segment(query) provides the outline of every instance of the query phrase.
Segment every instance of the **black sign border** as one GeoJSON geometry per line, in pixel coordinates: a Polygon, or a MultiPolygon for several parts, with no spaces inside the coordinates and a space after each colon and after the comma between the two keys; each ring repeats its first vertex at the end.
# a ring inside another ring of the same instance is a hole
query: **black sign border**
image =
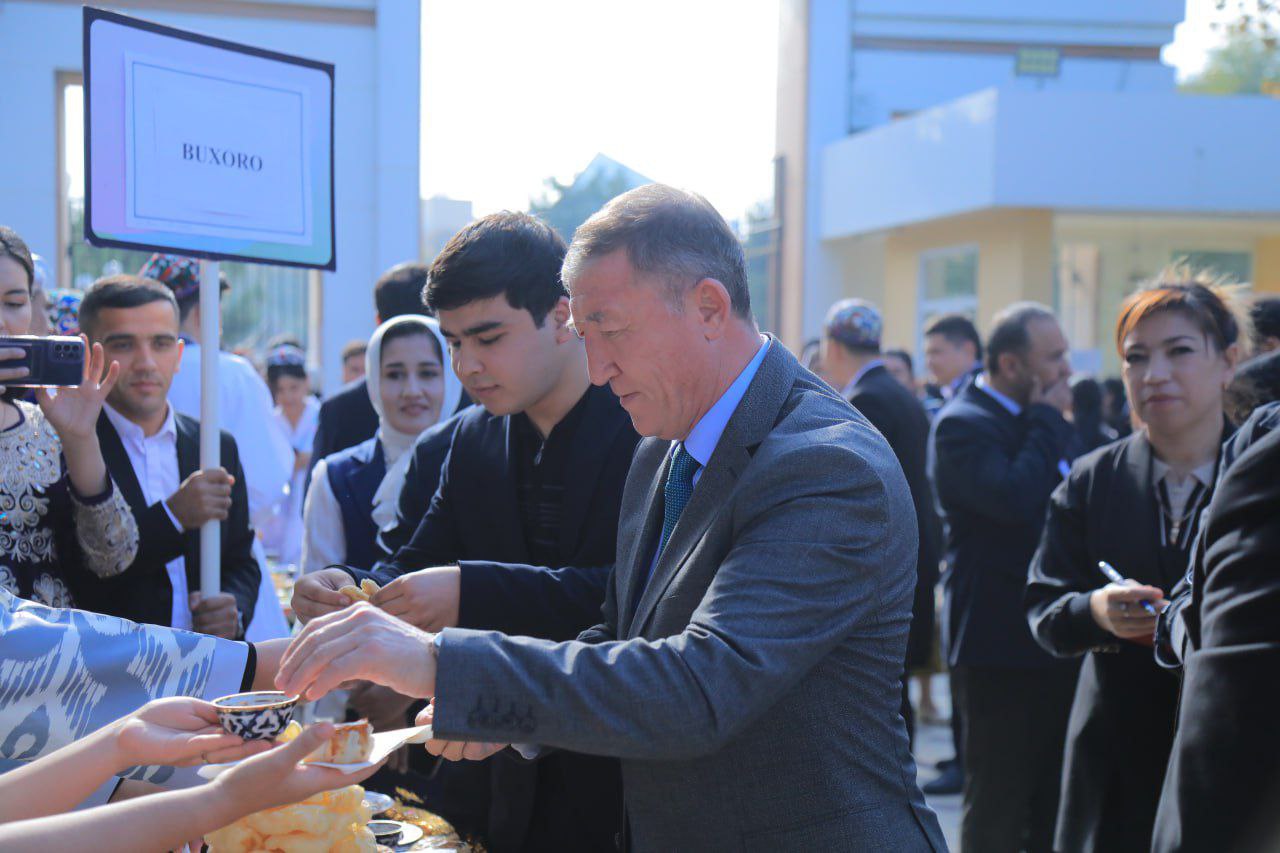
{"type": "Polygon", "coordinates": [[[83,9],[83,50],[85,166],[85,238],[94,246],[158,252],[206,259],[266,264],[298,268],[336,271],[336,214],[334,97],[335,93],[335,68],[333,64],[254,47],[187,31],[85,5],[83,9]],[[95,233],[92,224],[92,147],[88,143],[91,131],[91,97],[90,34],[93,23],[101,20],[199,44],[270,60],[283,62],[321,71],[329,76],[330,113],[329,136],[330,228],[330,254],[327,263],[317,264],[251,256],[217,253],[106,238],[95,233]]]}

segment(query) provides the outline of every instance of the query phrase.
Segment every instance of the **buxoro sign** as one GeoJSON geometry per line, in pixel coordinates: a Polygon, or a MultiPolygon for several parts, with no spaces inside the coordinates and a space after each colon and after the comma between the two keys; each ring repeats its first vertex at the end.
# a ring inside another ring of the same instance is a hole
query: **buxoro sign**
{"type": "MultiPolygon", "coordinates": [[[[220,349],[219,261],[224,259],[335,270],[333,66],[222,40],[92,8],[83,9],[86,210],[85,234],[94,245],[166,252],[200,258],[200,341],[213,354],[220,349]]],[[[219,357],[201,358],[200,467],[208,470],[219,466],[219,357]]],[[[220,521],[210,520],[200,530],[200,589],[206,596],[220,591],[220,521]]]]}
{"type": "Polygon", "coordinates": [[[334,270],[333,123],[333,65],[240,45],[95,9],[85,9],[87,235],[94,244],[169,251],[209,258],[234,259],[334,270]]]}

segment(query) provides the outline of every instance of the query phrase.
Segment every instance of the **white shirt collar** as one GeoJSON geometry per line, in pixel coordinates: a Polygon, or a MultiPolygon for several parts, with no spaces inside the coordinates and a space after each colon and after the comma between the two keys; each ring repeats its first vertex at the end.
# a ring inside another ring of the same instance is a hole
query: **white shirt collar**
{"type": "MultiPolygon", "coordinates": [[[[143,428],[127,418],[116,410],[108,403],[104,402],[103,410],[121,438],[139,445],[148,438],[144,433],[143,428]]],[[[163,437],[173,437],[176,441],[176,422],[173,406],[166,403],[167,407],[166,418],[159,431],[150,438],[163,437]]]]}
{"type": "MultiPolygon", "coordinates": [[[[1211,485],[1214,476],[1215,462],[1209,461],[1190,471],[1190,476],[1203,485],[1207,486],[1211,485]]],[[[1172,478],[1172,467],[1152,455],[1152,461],[1154,478],[1156,482],[1169,478],[1170,485],[1174,485],[1172,478]]]]}
{"type": "Polygon", "coordinates": [[[686,450],[702,468],[706,466],[719,441],[730,418],[745,394],[748,387],[758,370],[771,343],[769,338],[762,336],[762,344],[755,355],[721,397],[697,422],[683,443],[686,450]]]}

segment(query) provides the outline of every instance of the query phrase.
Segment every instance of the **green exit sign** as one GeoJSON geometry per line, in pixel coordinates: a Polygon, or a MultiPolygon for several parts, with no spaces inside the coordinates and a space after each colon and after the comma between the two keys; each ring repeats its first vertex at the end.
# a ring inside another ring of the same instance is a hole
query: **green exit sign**
{"type": "Polygon", "coordinates": [[[1029,76],[1056,77],[1059,73],[1061,52],[1058,48],[1046,47],[1021,47],[1017,50],[1015,70],[1018,76],[1029,76]]]}

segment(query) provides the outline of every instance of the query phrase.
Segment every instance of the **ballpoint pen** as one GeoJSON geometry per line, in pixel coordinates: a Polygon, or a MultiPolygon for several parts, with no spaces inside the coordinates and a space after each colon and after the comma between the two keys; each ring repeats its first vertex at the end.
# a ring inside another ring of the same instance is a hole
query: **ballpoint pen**
{"type": "MultiPolygon", "coordinates": [[[[1117,584],[1124,585],[1125,579],[1115,568],[1105,561],[1098,561],[1098,569],[1106,576],[1109,581],[1117,584]]],[[[1146,600],[1142,600],[1138,602],[1147,612],[1154,616],[1160,615],[1150,601],[1146,600]]]]}

